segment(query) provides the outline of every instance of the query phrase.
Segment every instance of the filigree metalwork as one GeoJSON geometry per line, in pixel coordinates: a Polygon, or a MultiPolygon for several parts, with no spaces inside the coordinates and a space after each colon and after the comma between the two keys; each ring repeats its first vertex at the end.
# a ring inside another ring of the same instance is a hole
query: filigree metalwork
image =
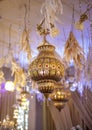
{"type": "Polygon", "coordinates": [[[45,94],[45,95],[52,92],[54,89],[56,84],[54,83],[60,81],[64,75],[65,69],[63,62],[60,61],[56,55],[55,48],[55,47],[48,42],[46,41],[48,40],[44,39],[43,44],[37,48],[39,52],[39,53],[36,59],[33,61],[32,62],[29,67],[29,70],[31,79],[37,82],[39,91],[45,94]]]}

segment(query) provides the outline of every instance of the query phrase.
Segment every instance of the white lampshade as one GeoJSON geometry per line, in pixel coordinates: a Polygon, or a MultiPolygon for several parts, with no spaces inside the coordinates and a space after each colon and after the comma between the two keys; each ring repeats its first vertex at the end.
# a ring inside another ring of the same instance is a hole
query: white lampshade
{"type": "Polygon", "coordinates": [[[13,92],[15,88],[15,86],[13,82],[11,81],[7,81],[5,84],[5,89],[8,91],[12,91],[13,92]]]}

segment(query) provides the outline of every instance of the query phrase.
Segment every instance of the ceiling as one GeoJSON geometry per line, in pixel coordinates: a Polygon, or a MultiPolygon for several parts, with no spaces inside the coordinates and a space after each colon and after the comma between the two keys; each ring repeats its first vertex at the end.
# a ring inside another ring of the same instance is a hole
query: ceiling
{"type": "MultiPolygon", "coordinates": [[[[29,28],[30,32],[30,45],[32,50],[32,54],[33,56],[37,55],[37,51],[36,49],[40,42],[41,42],[42,38],[37,34],[36,29],[36,25],[41,22],[42,16],[40,12],[41,6],[44,1],[45,0],[30,0],[30,7],[29,4],[29,0],[0,0],[0,57],[1,57],[8,54],[8,50],[9,42],[10,42],[15,53],[16,55],[17,49],[18,47],[16,46],[20,44],[20,40],[21,34],[24,28],[24,19],[25,11],[24,4],[27,4],[27,8],[31,7],[30,8],[30,10],[28,10],[27,21],[27,27],[29,28]],[[9,40],[9,28],[11,24],[12,25],[11,32],[11,36],[9,40]]],[[[60,29],[60,35],[54,38],[48,37],[48,40],[53,44],[57,47],[55,48],[62,57],[63,53],[64,45],[71,29],[72,18],[73,10],[73,4],[74,6],[74,20],[76,23],[79,19],[80,15],[80,11],[79,0],[64,0],[62,1],[63,5],[63,14],[59,16],[59,21],[60,19],[61,23],[56,23],[58,28],[60,29]]],[[[78,30],[74,27],[73,31],[75,35],[81,46],[85,45],[84,46],[84,49],[87,53],[90,35],[90,30],[89,26],[90,24],[89,20],[90,19],[86,20],[84,24],[84,28],[83,32],[82,32],[78,30]]],[[[86,11],[88,2],[88,0],[81,0],[81,11],[82,13],[86,11]]],[[[92,20],[92,8],[90,11],[91,13],[90,17],[92,20]]],[[[92,4],[92,1],[90,0],[89,3],[92,4]]]]}

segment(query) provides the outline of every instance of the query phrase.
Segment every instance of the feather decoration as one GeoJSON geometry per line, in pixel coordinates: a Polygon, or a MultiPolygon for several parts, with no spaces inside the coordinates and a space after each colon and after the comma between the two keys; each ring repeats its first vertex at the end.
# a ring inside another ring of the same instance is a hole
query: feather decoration
{"type": "Polygon", "coordinates": [[[84,28],[84,24],[83,24],[88,18],[87,14],[86,13],[82,13],[84,14],[80,15],[80,17],[79,21],[75,23],[75,28],[82,31],[84,28]]]}
{"type": "Polygon", "coordinates": [[[10,49],[8,53],[5,57],[5,66],[11,66],[11,64],[13,57],[13,53],[11,49],[10,49]]]}
{"type": "Polygon", "coordinates": [[[52,29],[51,26],[51,24],[55,26],[55,22],[57,21],[60,22],[60,20],[58,18],[58,14],[61,13],[61,15],[63,11],[63,7],[61,1],[62,0],[45,0],[45,1],[42,6],[41,11],[41,12],[45,18],[45,29],[49,28],[47,29],[51,30],[52,29]]]}
{"type": "Polygon", "coordinates": [[[80,69],[82,69],[83,65],[83,61],[85,60],[84,55],[83,49],[81,48],[76,39],[73,33],[71,31],[68,38],[68,39],[65,45],[64,57],[67,62],[69,63],[71,59],[72,60],[73,60],[75,65],[80,69]]]}
{"type": "Polygon", "coordinates": [[[59,30],[55,27],[51,29],[50,33],[52,37],[54,37],[58,35],[59,34],[59,30]]]}
{"type": "Polygon", "coordinates": [[[21,50],[27,53],[27,57],[30,61],[31,55],[31,51],[29,41],[29,33],[25,28],[22,34],[21,43],[21,50]]]}
{"type": "Polygon", "coordinates": [[[2,70],[0,70],[0,85],[4,80],[5,82],[4,74],[2,70]]]}
{"type": "Polygon", "coordinates": [[[0,61],[0,84],[4,81],[5,81],[4,73],[1,69],[5,63],[5,58],[1,58],[0,61]]]}
{"type": "Polygon", "coordinates": [[[17,86],[25,87],[26,83],[26,75],[23,69],[14,61],[12,61],[12,66],[11,71],[12,69],[12,75],[14,75],[14,84],[17,86]]]}
{"type": "Polygon", "coordinates": [[[0,61],[0,68],[2,68],[5,63],[5,58],[1,58],[0,61]]]}
{"type": "Polygon", "coordinates": [[[79,21],[75,23],[75,28],[82,31],[84,28],[84,27],[83,23],[80,23],[79,21]]]}

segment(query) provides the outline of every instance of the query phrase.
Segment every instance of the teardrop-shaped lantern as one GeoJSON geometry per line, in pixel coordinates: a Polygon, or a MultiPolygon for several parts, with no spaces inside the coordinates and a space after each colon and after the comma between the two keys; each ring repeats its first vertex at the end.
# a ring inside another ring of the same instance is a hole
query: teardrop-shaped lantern
{"type": "Polygon", "coordinates": [[[49,94],[50,93],[54,90],[55,86],[55,82],[57,82],[61,80],[61,79],[64,75],[64,65],[59,59],[55,51],[55,47],[45,40],[44,40],[42,44],[42,45],[37,48],[39,52],[39,53],[36,59],[33,61],[32,62],[29,67],[29,70],[31,79],[37,82],[39,91],[45,94],[49,94]]]}

